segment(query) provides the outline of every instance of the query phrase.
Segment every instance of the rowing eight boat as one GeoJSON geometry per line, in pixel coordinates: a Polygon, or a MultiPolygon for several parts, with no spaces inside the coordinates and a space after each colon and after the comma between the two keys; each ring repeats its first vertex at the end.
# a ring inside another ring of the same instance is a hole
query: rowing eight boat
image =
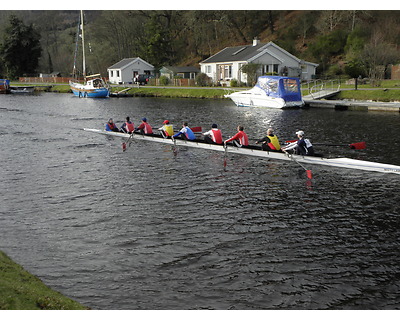
{"type": "MultiPolygon", "coordinates": [[[[133,134],[131,139],[158,142],[171,145],[191,147],[223,152],[253,156],[272,159],[291,161],[295,160],[301,163],[323,165],[369,171],[400,174],[400,166],[388,164],[373,162],[341,157],[342,158],[327,158],[312,156],[290,155],[278,152],[271,152],[250,148],[239,148],[232,146],[227,146],[227,150],[221,145],[212,144],[196,141],[189,141],[181,139],[175,139],[175,141],[158,136],[148,136],[140,134],[133,134]]],[[[101,134],[124,138],[128,138],[132,135],[126,133],[112,132],[103,130],[83,128],[86,131],[101,134]]]]}

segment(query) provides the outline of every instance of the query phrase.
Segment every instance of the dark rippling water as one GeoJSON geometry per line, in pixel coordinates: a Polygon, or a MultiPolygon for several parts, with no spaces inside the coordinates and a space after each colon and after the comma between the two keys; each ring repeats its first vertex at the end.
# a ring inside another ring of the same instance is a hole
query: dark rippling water
{"type": "Polygon", "coordinates": [[[45,94],[38,96],[0,95],[0,148],[1,174],[0,249],[54,289],[94,309],[400,309],[400,199],[399,188],[400,176],[314,166],[312,184],[308,183],[303,170],[295,164],[234,155],[228,157],[226,171],[223,166],[223,154],[202,150],[180,148],[175,158],[169,146],[135,141],[126,152],[122,152],[121,140],[82,131],[83,127],[102,128],[110,116],[120,125],[127,114],[137,123],[145,115],[154,127],[159,126],[165,118],[178,125],[184,120],[206,128],[217,122],[226,138],[235,133],[237,124],[244,124],[251,139],[260,138],[271,124],[281,140],[296,138],[293,133],[302,128],[313,142],[348,143],[366,141],[368,149],[358,151],[337,147],[318,150],[325,153],[400,165],[400,115],[396,113],[349,112],[313,109],[305,110],[238,109],[229,101],[136,98],[95,100],[77,98],[67,94],[45,94]]]}

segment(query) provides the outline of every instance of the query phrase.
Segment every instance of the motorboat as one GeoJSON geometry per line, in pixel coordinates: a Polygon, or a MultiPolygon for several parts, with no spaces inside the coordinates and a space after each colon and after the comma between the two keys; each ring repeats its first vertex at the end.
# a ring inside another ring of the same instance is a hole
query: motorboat
{"type": "Polygon", "coordinates": [[[301,93],[300,86],[300,82],[299,78],[292,77],[272,76],[259,76],[257,83],[251,90],[239,91],[225,95],[225,97],[230,98],[237,106],[244,107],[256,107],[279,108],[302,107],[304,104],[301,93]]]}

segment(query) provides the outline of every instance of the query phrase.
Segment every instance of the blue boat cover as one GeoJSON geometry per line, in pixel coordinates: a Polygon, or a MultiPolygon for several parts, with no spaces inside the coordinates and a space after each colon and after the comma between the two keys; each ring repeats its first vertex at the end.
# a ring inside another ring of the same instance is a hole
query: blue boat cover
{"type": "Polygon", "coordinates": [[[300,82],[299,78],[292,77],[270,76],[259,76],[256,86],[260,88],[266,92],[268,96],[285,99],[283,100],[287,101],[302,101],[300,86],[300,82]]]}
{"type": "Polygon", "coordinates": [[[10,80],[4,79],[0,79],[0,83],[3,84],[10,85],[10,80]]]}

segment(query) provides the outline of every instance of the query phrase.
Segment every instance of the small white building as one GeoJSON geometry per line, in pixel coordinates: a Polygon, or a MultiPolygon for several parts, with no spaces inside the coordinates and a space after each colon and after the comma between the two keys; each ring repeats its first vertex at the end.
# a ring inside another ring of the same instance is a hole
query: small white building
{"type": "Polygon", "coordinates": [[[134,58],[126,58],[111,66],[107,69],[109,77],[109,82],[113,84],[134,83],[134,80],[138,74],[154,75],[154,66],[150,64],[142,59],[138,57],[134,58]]]}
{"type": "Polygon", "coordinates": [[[201,68],[201,72],[207,74],[215,82],[219,82],[223,84],[228,84],[233,78],[242,82],[247,82],[247,76],[241,69],[243,65],[252,63],[261,65],[258,71],[258,76],[269,74],[290,76],[293,77],[298,77],[302,80],[310,80],[314,78],[318,64],[302,60],[296,57],[272,42],[264,44],[260,43],[259,40],[254,40],[252,45],[247,45],[232,47],[228,47],[224,49],[200,63],[201,68]]]}

